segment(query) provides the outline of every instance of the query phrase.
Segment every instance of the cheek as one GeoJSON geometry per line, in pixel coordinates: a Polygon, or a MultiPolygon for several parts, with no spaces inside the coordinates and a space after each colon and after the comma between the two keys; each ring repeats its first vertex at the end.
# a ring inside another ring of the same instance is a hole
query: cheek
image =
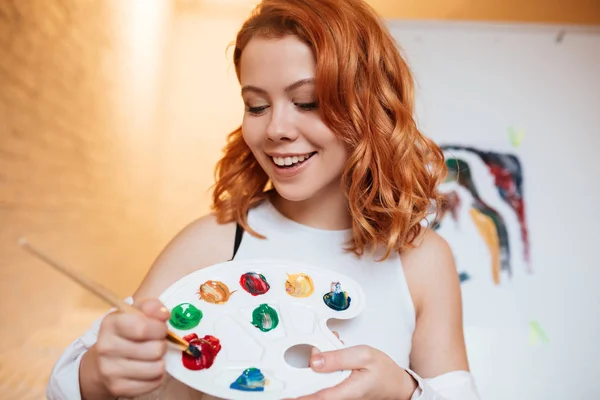
{"type": "Polygon", "coordinates": [[[350,149],[346,143],[327,128],[322,133],[320,137],[321,142],[320,143],[325,152],[327,162],[332,170],[340,172],[345,168],[351,153],[350,149]]]}
{"type": "Polygon", "coordinates": [[[318,123],[313,124],[311,139],[313,143],[324,150],[331,155],[334,159],[338,160],[342,158],[347,160],[349,153],[347,146],[344,141],[337,137],[322,121],[318,121],[318,123]]]}
{"type": "Polygon", "coordinates": [[[263,140],[263,134],[264,130],[262,130],[260,122],[256,119],[244,118],[242,125],[242,134],[244,139],[248,146],[252,149],[259,145],[263,140]]]}
{"type": "Polygon", "coordinates": [[[333,169],[340,173],[344,170],[347,164],[350,153],[348,149],[345,144],[341,140],[337,140],[335,144],[335,150],[331,151],[335,153],[332,158],[334,163],[333,169]]]}

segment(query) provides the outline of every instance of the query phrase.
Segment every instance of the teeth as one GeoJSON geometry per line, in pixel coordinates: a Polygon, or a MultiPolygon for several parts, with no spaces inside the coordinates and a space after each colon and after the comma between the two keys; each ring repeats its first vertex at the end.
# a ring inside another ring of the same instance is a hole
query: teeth
{"type": "Polygon", "coordinates": [[[300,155],[288,157],[272,157],[273,160],[276,165],[281,166],[290,166],[297,163],[302,162],[309,158],[311,154],[303,154],[305,155],[300,155]]]}

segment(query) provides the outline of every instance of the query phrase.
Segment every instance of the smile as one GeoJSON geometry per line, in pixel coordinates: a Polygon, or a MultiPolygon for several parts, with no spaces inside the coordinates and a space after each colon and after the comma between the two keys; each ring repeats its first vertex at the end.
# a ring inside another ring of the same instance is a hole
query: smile
{"type": "Polygon", "coordinates": [[[275,156],[271,157],[275,165],[283,168],[296,166],[304,162],[312,157],[316,152],[304,154],[285,156],[287,157],[279,157],[275,156]]]}

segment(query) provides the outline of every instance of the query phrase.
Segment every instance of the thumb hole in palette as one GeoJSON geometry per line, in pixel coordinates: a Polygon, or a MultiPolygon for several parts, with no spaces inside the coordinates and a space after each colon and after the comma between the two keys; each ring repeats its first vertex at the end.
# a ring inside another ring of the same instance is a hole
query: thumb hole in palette
{"type": "Polygon", "coordinates": [[[291,347],[284,352],[284,358],[287,364],[295,368],[310,368],[310,359],[313,352],[320,352],[320,350],[313,346],[308,344],[300,344],[291,347]]]}

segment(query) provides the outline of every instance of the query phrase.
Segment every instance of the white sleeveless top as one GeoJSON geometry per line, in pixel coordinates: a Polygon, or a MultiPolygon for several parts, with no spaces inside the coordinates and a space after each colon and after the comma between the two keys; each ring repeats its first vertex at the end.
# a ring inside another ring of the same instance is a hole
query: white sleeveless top
{"type": "MultiPolygon", "coordinates": [[[[259,240],[245,231],[234,259],[243,260],[268,257],[303,262],[344,273],[360,283],[366,295],[366,307],[360,315],[350,320],[330,320],[328,326],[339,333],[340,337],[348,347],[363,344],[379,349],[384,352],[403,368],[409,368],[409,357],[411,349],[412,337],[415,327],[415,312],[401,263],[400,256],[394,252],[384,261],[376,262],[383,255],[384,250],[373,255],[368,253],[360,258],[349,252],[343,250],[351,234],[351,230],[323,230],[306,226],[289,219],[283,215],[268,201],[264,201],[256,207],[250,210],[248,216],[248,223],[257,232],[267,237],[259,240]]],[[[207,395],[200,397],[197,391],[195,396],[188,387],[170,377],[161,390],[160,399],[214,399],[207,395]]]]}

